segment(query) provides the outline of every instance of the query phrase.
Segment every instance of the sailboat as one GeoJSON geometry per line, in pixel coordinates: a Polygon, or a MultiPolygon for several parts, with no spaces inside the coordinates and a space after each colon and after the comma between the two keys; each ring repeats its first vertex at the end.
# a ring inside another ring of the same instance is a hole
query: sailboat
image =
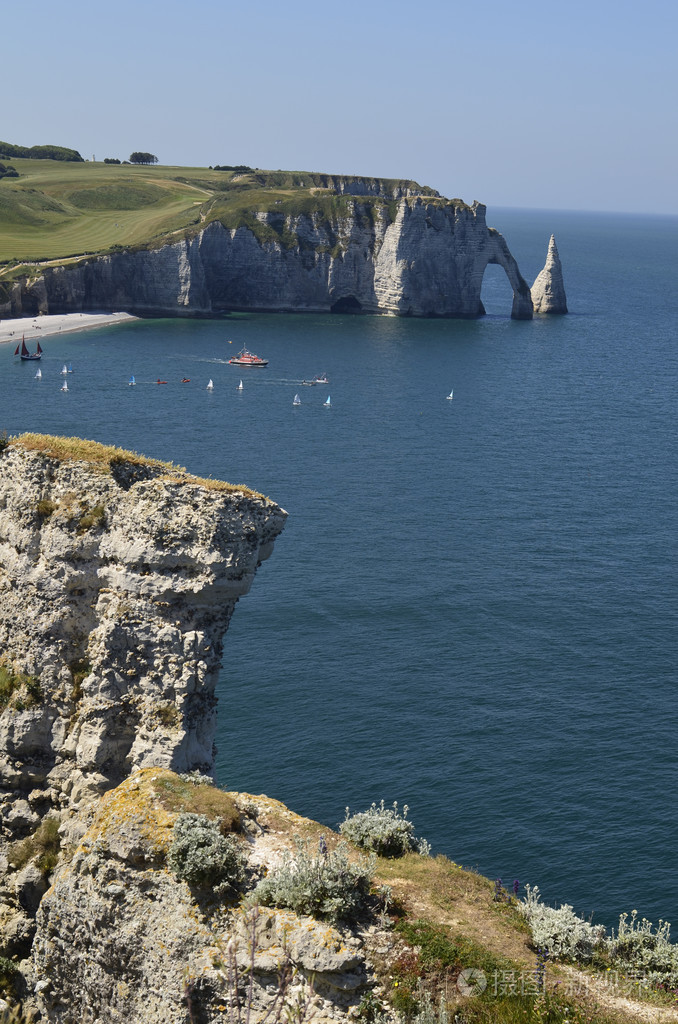
{"type": "Polygon", "coordinates": [[[293,402],[293,406],[297,406],[301,405],[301,400],[299,395],[297,392],[294,397],[293,402]]]}
{"type": "Polygon", "coordinates": [[[20,355],[21,360],[40,360],[42,355],[42,350],[38,341],[36,353],[30,353],[25,343],[25,337],[23,334],[21,345],[17,345],[14,355],[20,355]]]}
{"type": "Polygon", "coordinates": [[[447,397],[447,400],[453,400],[453,391],[452,389],[450,393],[447,397]]]}
{"type": "Polygon", "coordinates": [[[70,373],[74,372],[73,371],[72,365],[73,364],[69,363],[67,368],[67,372],[70,373]]]}
{"type": "Polygon", "coordinates": [[[36,373],[35,376],[36,379],[41,379],[42,375],[41,370],[42,369],[38,368],[36,373]]]}
{"type": "Polygon", "coordinates": [[[66,364],[64,364],[61,372],[63,376],[64,375],[67,375],[68,371],[68,368],[66,364]]]}
{"type": "Polygon", "coordinates": [[[242,380],[240,380],[237,390],[242,391],[243,389],[243,384],[242,380]]]}
{"type": "Polygon", "coordinates": [[[70,389],[68,389],[67,381],[65,380],[62,385],[61,389],[59,390],[66,392],[70,389]]]}
{"type": "Polygon", "coordinates": [[[323,404],[324,407],[331,407],[330,395],[328,395],[326,400],[323,404]]]}
{"type": "Polygon", "coordinates": [[[129,386],[133,386],[136,385],[136,381],[134,375],[132,375],[129,380],[128,384],[129,386]]]}
{"type": "Polygon", "coordinates": [[[213,380],[210,378],[206,387],[207,390],[213,390],[214,387],[213,380]]]}

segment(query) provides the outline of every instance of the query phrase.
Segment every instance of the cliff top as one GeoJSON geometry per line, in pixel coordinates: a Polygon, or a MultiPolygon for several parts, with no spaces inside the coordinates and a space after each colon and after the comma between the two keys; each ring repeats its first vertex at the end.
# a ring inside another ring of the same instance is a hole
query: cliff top
{"type": "Polygon", "coordinates": [[[60,461],[75,461],[87,463],[98,472],[111,473],[115,467],[128,466],[147,467],[156,478],[181,484],[193,484],[209,490],[225,492],[236,492],[266,500],[263,495],[243,485],[236,485],[217,479],[197,477],[189,473],[185,468],[169,462],[153,459],[132,451],[77,437],[63,437],[33,433],[25,433],[0,443],[0,449],[10,446],[43,453],[47,457],[60,461]]]}

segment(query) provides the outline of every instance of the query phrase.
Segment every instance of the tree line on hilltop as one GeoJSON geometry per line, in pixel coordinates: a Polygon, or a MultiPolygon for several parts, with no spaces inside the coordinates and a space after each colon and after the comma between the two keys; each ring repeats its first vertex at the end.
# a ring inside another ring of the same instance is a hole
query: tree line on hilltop
{"type": "Polygon", "coordinates": [[[83,157],[75,150],[59,146],[47,145],[28,147],[24,147],[0,141],[0,159],[17,158],[40,159],[48,159],[75,162],[84,162],[83,157]]]}

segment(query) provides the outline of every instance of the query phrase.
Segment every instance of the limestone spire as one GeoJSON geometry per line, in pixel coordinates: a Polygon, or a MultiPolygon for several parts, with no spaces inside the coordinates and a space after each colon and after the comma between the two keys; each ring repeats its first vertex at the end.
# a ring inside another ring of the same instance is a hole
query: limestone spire
{"type": "Polygon", "coordinates": [[[562,274],[562,266],[553,233],[550,238],[545,266],[536,278],[531,290],[534,312],[563,314],[568,312],[562,274]]]}

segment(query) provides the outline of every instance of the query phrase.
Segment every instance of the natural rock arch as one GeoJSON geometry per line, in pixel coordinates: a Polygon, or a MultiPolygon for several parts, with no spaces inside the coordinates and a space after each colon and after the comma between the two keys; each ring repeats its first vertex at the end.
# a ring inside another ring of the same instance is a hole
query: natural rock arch
{"type": "Polygon", "coordinates": [[[512,319],[533,319],[533,307],[530,288],[520,272],[516,261],[510,252],[503,236],[492,229],[489,229],[490,243],[488,258],[483,269],[481,279],[488,264],[499,265],[504,269],[513,293],[513,300],[511,314],[512,319]]]}

